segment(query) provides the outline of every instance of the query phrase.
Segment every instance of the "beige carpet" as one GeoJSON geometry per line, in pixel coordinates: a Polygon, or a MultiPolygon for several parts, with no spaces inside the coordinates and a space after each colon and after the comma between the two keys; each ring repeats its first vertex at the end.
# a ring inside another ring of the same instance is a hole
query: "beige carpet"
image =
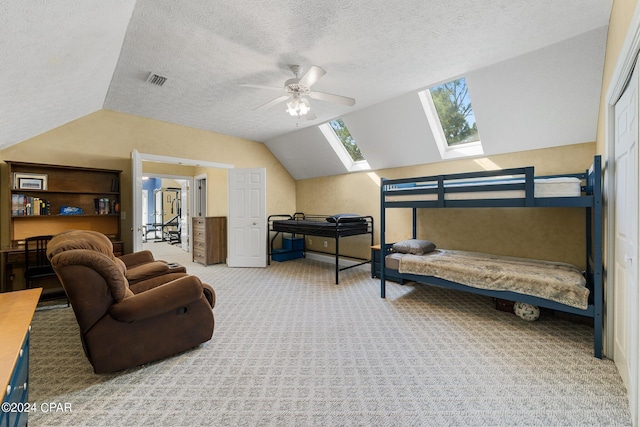
{"type": "Polygon", "coordinates": [[[224,266],[205,267],[189,263],[187,255],[157,249],[162,257],[186,263],[189,271],[216,287],[218,298],[214,336],[209,343],[169,359],[112,375],[95,375],[84,356],[72,310],[61,306],[37,310],[33,323],[32,338],[30,401],[69,404],[72,411],[30,413],[30,426],[493,426],[584,426],[631,425],[626,393],[613,362],[592,357],[592,328],[546,316],[530,324],[511,314],[495,310],[489,298],[421,285],[388,284],[386,300],[379,297],[379,284],[363,268],[343,271],[339,285],[333,284],[333,265],[304,259],[275,263],[265,269],[231,269],[224,266]]]}

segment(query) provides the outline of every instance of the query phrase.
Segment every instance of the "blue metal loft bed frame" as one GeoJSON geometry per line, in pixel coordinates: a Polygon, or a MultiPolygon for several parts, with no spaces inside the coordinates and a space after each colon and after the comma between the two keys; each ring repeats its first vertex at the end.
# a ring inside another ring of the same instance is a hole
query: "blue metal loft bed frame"
{"type": "MultiPolygon", "coordinates": [[[[455,289],[497,298],[528,303],[537,306],[593,318],[594,322],[594,356],[602,359],[603,270],[602,247],[603,238],[602,207],[602,165],[600,156],[595,156],[593,164],[585,173],[558,175],[554,177],[575,177],[583,180],[580,197],[535,197],[534,168],[529,167],[467,173],[398,179],[391,180],[382,178],[381,185],[380,238],[380,275],[381,297],[385,298],[387,277],[403,281],[411,281],[455,289]],[[495,208],[506,207],[572,207],[586,209],[586,282],[590,292],[588,308],[583,310],[540,298],[507,291],[500,291],[481,289],[445,280],[437,277],[402,274],[386,268],[384,260],[392,244],[385,242],[386,220],[386,209],[395,208],[409,208],[413,210],[413,238],[417,238],[417,208],[481,208],[483,207],[495,208]],[[523,197],[511,198],[495,198],[450,200],[446,196],[454,193],[497,192],[511,190],[525,191],[523,197]],[[482,180],[472,186],[451,184],[461,180],[482,180]],[[387,200],[387,196],[403,195],[403,200],[387,200]],[[508,177],[497,182],[488,181],[499,177],[508,177]],[[430,200],[420,200],[425,195],[430,195],[430,200]],[[513,175],[524,178],[514,180],[513,175]]],[[[551,176],[536,178],[552,178],[551,176]]]]}

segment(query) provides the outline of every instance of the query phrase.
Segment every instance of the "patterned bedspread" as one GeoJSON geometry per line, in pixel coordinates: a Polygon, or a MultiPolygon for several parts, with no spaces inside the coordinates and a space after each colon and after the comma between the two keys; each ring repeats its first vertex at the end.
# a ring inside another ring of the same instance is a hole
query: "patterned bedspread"
{"type": "Polygon", "coordinates": [[[587,309],[589,293],[586,283],[581,271],[575,266],[564,263],[498,256],[471,252],[439,249],[425,255],[402,255],[399,264],[399,273],[432,276],[478,288],[496,290],[510,291],[542,298],[581,309],[587,309]]]}

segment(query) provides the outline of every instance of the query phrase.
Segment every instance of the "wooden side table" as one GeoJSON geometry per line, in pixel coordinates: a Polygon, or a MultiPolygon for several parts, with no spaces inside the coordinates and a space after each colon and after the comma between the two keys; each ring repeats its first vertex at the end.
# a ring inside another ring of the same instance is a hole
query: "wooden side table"
{"type": "MultiPolygon", "coordinates": [[[[381,273],[381,267],[380,252],[381,248],[379,244],[371,246],[371,274],[372,278],[379,278],[381,273]]],[[[397,276],[397,274],[390,273],[386,273],[385,280],[387,280],[403,284],[407,283],[408,281],[397,276]]]]}

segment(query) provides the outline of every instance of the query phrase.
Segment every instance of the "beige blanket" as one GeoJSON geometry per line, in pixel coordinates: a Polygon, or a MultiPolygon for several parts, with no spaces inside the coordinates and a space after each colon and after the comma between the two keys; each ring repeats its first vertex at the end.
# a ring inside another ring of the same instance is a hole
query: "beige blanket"
{"type": "Polygon", "coordinates": [[[586,287],[586,281],[578,268],[570,264],[491,255],[471,252],[439,249],[426,255],[403,255],[399,264],[399,273],[433,276],[477,288],[515,292],[538,297],[581,309],[587,309],[589,292],[586,287]]]}

